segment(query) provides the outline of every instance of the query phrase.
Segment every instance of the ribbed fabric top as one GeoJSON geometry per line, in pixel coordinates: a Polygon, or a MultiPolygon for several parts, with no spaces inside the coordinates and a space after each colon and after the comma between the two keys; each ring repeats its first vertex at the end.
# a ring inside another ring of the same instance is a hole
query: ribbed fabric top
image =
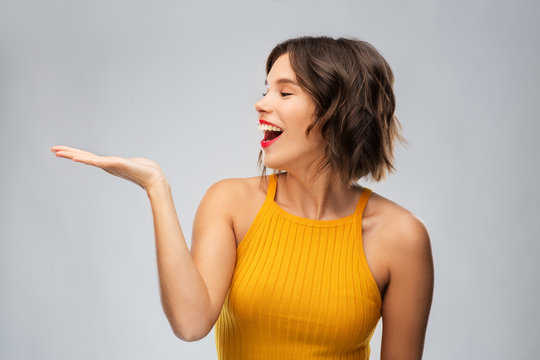
{"type": "Polygon", "coordinates": [[[376,283],[370,271],[364,253],[362,239],[362,213],[372,190],[364,188],[354,214],[334,220],[312,220],[288,213],[274,201],[277,184],[276,174],[270,176],[266,199],[246,235],[237,247],[237,259],[231,285],[215,328],[215,336],[218,360],[245,359],[369,359],[370,351],[369,342],[381,315],[382,300],[376,283]]]}

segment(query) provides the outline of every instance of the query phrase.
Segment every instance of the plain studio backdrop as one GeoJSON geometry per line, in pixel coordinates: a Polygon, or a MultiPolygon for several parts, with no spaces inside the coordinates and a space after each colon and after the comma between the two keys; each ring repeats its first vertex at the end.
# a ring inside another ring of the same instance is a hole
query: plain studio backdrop
{"type": "MultiPolygon", "coordinates": [[[[74,146],[104,155],[151,158],[161,164],[170,182],[184,235],[190,245],[193,215],[208,186],[223,178],[255,176],[260,137],[254,104],[264,90],[266,56],[275,44],[287,38],[303,35],[349,36],[369,41],[385,56],[395,72],[397,114],[410,145],[396,150],[396,173],[380,183],[359,182],[412,211],[425,222],[431,235],[436,277],[434,296],[424,351],[425,359],[530,359],[540,354],[539,265],[540,212],[539,123],[537,107],[540,102],[540,13],[537,1],[337,1],[317,2],[304,0],[176,1],[168,0],[28,1],[0,1],[0,207],[0,359],[216,359],[214,330],[201,341],[188,343],[174,337],[160,304],[151,208],[146,195],[138,186],[89,166],[54,157],[49,148],[57,144],[74,146]]],[[[371,342],[373,360],[380,357],[381,321],[371,342]]]]}

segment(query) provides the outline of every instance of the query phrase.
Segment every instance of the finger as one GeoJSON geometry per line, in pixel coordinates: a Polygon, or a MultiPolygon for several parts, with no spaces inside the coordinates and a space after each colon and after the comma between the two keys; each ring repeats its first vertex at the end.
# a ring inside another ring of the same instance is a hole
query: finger
{"type": "Polygon", "coordinates": [[[55,153],[56,157],[61,157],[71,159],[76,155],[71,152],[65,151],[58,151],[55,153]]]}
{"type": "Polygon", "coordinates": [[[78,162],[83,163],[89,165],[96,166],[96,161],[95,159],[91,157],[87,157],[82,155],[73,155],[69,157],[67,158],[69,158],[75,162],[78,162]]]}
{"type": "Polygon", "coordinates": [[[84,155],[96,155],[92,153],[81,149],[70,147],[62,145],[56,145],[58,146],[53,146],[51,149],[52,152],[64,151],[68,151],[79,154],[84,155]]]}
{"type": "Polygon", "coordinates": [[[78,156],[79,157],[94,158],[99,159],[97,158],[114,160],[117,159],[122,159],[118,157],[111,157],[113,156],[106,157],[95,155],[95,154],[83,151],[79,152],[75,152],[68,150],[59,150],[54,154],[58,157],[62,157],[66,158],[71,159],[78,156]]]}
{"type": "Polygon", "coordinates": [[[101,168],[105,170],[110,169],[118,175],[114,169],[121,169],[125,166],[124,161],[126,160],[120,157],[112,156],[100,156],[92,155],[94,156],[78,155],[74,155],[72,158],[73,161],[83,163],[101,168]]]}
{"type": "Polygon", "coordinates": [[[91,156],[89,156],[76,154],[71,157],[71,159],[75,162],[79,162],[98,167],[102,168],[106,167],[110,167],[116,161],[109,157],[91,156]]]}
{"type": "Polygon", "coordinates": [[[70,147],[64,146],[60,146],[62,147],[55,147],[51,148],[51,151],[55,152],[62,151],[67,151],[72,152],[78,154],[90,156],[96,155],[92,153],[84,150],[70,147]]]}
{"type": "Polygon", "coordinates": [[[69,159],[73,159],[73,157],[78,156],[84,156],[91,157],[88,155],[79,154],[69,151],[65,151],[61,150],[63,151],[58,151],[55,153],[56,157],[61,157],[69,159]]]}

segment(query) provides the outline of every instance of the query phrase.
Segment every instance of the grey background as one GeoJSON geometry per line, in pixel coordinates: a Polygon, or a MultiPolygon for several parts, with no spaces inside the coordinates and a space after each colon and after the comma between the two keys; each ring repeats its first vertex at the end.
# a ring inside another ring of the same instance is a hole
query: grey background
{"type": "MultiPolygon", "coordinates": [[[[0,0],[0,220],[0,359],[142,359],[215,358],[214,330],[202,341],[187,343],[174,337],[160,306],[151,211],[146,194],[135,185],[91,167],[55,158],[48,149],[55,144],[71,145],[106,155],[143,156],[160,162],[169,179],[185,237],[190,240],[193,215],[207,187],[222,178],[255,176],[260,137],[253,105],[263,91],[265,57],[280,40],[301,35],[352,36],[369,41],[385,55],[396,75],[397,113],[411,146],[397,149],[397,172],[384,182],[363,184],[411,210],[426,222],[431,236],[436,272],[435,292],[424,352],[426,359],[531,359],[540,353],[539,245],[540,183],[537,104],[540,100],[540,40],[539,5],[533,1],[332,1],[140,1],[12,1],[0,0]]],[[[381,323],[372,340],[372,359],[379,358],[381,323]]]]}

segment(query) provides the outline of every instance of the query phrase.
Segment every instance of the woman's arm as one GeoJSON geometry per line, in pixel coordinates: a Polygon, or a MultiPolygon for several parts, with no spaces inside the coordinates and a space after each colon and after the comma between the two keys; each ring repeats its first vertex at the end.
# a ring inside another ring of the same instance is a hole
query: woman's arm
{"type": "Polygon", "coordinates": [[[224,204],[232,203],[230,184],[226,181],[219,182],[210,187],[200,204],[195,217],[192,242],[192,248],[198,247],[196,255],[191,255],[182,232],[173,201],[170,187],[158,164],[148,159],[136,158],[129,159],[99,156],[82,150],[63,146],[56,146],[51,149],[58,156],[101,168],[110,173],[135,183],[145,189],[150,200],[154,223],[157,260],[162,307],[176,336],[186,341],[194,341],[202,338],[208,334],[218,317],[230,283],[236,258],[236,245],[229,210],[224,204]]]}
{"type": "Polygon", "coordinates": [[[381,360],[418,360],[422,358],[425,336],[432,299],[434,283],[434,269],[429,236],[425,226],[421,220],[411,215],[401,217],[387,233],[386,237],[388,245],[390,277],[389,283],[383,299],[382,315],[383,323],[382,333],[381,360]]]}
{"type": "Polygon", "coordinates": [[[232,276],[236,259],[236,245],[229,214],[224,204],[231,203],[226,181],[216,183],[207,191],[200,204],[194,219],[192,242],[193,255],[190,253],[181,229],[173,202],[169,183],[163,181],[146,190],[151,203],[154,222],[157,258],[162,306],[174,332],[178,337],[186,341],[200,340],[209,333],[219,316],[232,276]]]}

